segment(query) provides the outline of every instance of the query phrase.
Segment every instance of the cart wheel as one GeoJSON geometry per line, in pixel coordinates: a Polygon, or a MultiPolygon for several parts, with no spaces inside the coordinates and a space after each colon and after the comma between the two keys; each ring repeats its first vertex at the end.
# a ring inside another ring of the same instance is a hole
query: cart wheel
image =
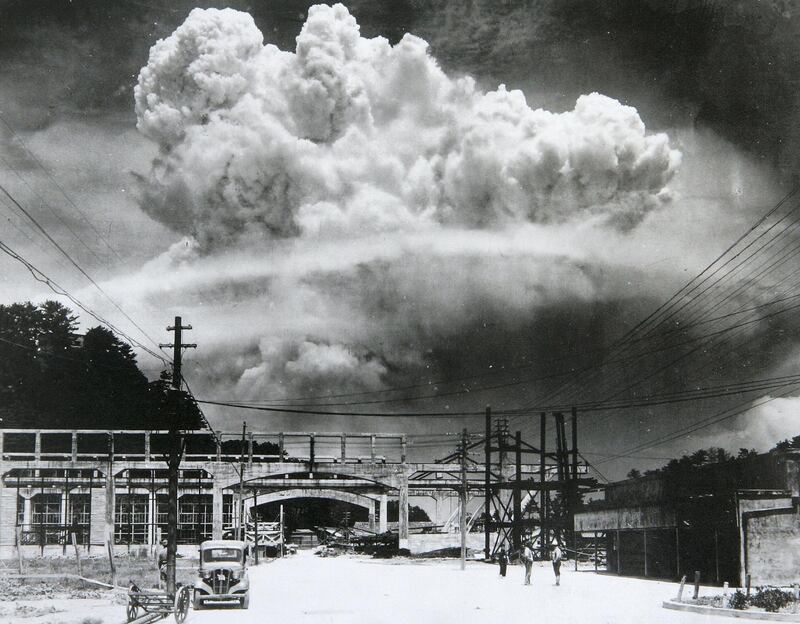
{"type": "Polygon", "coordinates": [[[176,592],[174,607],[174,616],[177,624],[182,624],[185,620],[188,614],[190,602],[191,604],[190,590],[190,586],[183,586],[176,592]]]}
{"type": "MultiPolygon", "coordinates": [[[[129,595],[126,610],[127,622],[130,622],[136,619],[138,614],[138,603],[137,599],[129,595]]],[[[129,589],[130,592],[138,592],[138,587],[134,584],[132,584],[129,589]]]]}

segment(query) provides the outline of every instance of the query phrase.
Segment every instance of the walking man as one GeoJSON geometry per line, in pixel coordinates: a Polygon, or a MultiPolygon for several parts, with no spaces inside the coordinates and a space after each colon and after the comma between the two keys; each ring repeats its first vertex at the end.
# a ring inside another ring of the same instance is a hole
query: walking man
{"type": "Polygon", "coordinates": [[[522,551],[521,558],[525,568],[525,578],[524,585],[531,585],[531,576],[533,559],[533,555],[532,551],[530,547],[530,542],[526,542],[522,551]]]}
{"type": "Polygon", "coordinates": [[[563,554],[558,544],[556,544],[553,550],[551,555],[551,559],[556,580],[555,585],[558,586],[560,585],[560,571],[561,561],[563,557],[563,554]]]}
{"type": "Polygon", "coordinates": [[[505,578],[506,574],[508,561],[508,556],[504,547],[501,547],[498,558],[500,569],[500,576],[505,578]]]}

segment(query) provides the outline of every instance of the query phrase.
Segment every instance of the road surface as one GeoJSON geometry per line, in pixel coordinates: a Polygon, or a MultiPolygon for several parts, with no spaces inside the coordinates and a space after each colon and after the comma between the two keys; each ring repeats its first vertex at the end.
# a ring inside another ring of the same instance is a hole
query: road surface
{"type": "Polygon", "coordinates": [[[634,624],[661,622],[672,624],[723,624],[729,619],[664,610],[661,601],[674,597],[678,586],[674,583],[648,581],[564,570],[560,587],[555,586],[551,567],[535,563],[532,586],[523,586],[523,572],[521,566],[510,566],[508,577],[500,579],[497,567],[472,561],[463,572],[457,560],[427,562],[403,560],[379,560],[348,556],[321,558],[302,550],[298,555],[250,568],[252,594],[249,610],[211,609],[190,612],[188,624],[265,624],[269,622],[325,624],[463,624],[467,623],[510,624],[538,622],[634,624]]]}

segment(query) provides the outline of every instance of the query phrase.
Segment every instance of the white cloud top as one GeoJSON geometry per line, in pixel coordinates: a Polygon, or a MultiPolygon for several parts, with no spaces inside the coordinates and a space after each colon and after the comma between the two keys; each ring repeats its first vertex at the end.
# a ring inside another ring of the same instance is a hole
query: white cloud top
{"type": "Polygon", "coordinates": [[[311,7],[293,53],[266,44],[250,16],[233,10],[195,9],[172,35],[154,45],[135,92],[138,129],[161,147],[143,186],[142,206],[150,215],[192,239],[147,265],[128,283],[126,292],[163,309],[179,308],[219,336],[206,337],[206,373],[219,392],[240,397],[277,397],[379,389],[443,375],[496,340],[470,328],[487,328],[512,337],[530,328],[538,309],[580,301],[589,304],[618,294],[628,287],[606,276],[594,253],[625,237],[651,211],[670,200],[668,185],[681,158],[664,134],[649,135],[636,110],[597,93],[580,97],[573,110],[558,114],[529,108],[521,91],[480,91],[471,78],[446,76],[421,39],[408,34],[393,47],[384,38],[365,39],[344,5],[311,7]]]}
{"type": "Polygon", "coordinates": [[[284,52],[264,42],[250,15],[232,10],[195,9],[172,35],[154,45],[135,92],[139,130],[160,144],[162,153],[151,171],[145,207],[157,218],[184,233],[196,235],[204,250],[233,241],[243,233],[283,237],[411,230],[439,225],[486,228],[522,222],[549,223],[600,215],[622,228],[629,228],[670,195],[666,187],[681,157],[664,134],[648,135],[636,110],[597,93],[580,97],[573,110],[559,114],[529,108],[521,91],[480,92],[470,78],[452,79],[440,69],[423,40],[408,34],[394,47],[384,38],[365,39],[344,5],[311,7],[294,52],[284,52]]]}

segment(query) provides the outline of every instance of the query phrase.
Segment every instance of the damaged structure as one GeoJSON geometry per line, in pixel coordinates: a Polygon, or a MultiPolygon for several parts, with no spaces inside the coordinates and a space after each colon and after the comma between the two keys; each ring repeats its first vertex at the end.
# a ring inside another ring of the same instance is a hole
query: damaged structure
{"type": "Polygon", "coordinates": [[[622,575],[676,580],[699,571],[703,583],[745,586],[749,577],[750,585],[787,585],[797,582],[797,571],[800,567],[800,484],[798,477],[799,453],[770,453],[727,462],[675,469],[611,484],[605,487],[605,499],[588,504],[574,519],[576,532],[605,546],[605,571],[622,575]]]}
{"type": "MultiPolygon", "coordinates": [[[[252,520],[259,506],[308,499],[325,499],[352,504],[367,511],[366,531],[377,536],[392,532],[398,548],[425,553],[459,545],[461,531],[457,499],[465,499],[467,547],[490,558],[501,545],[514,550],[523,538],[535,539],[545,531],[541,554],[550,539],[563,544],[572,539],[572,516],[579,491],[587,486],[586,467],[577,463],[576,428],[572,429],[573,445],[568,448],[563,415],[554,415],[556,442],[553,451],[545,451],[544,437],[538,449],[523,442],[518,432],[512,442],[504,424],[492,433],[487,410],[487,433],[455,455],[431,462],[408,462],[406,435],[393,433],[248,433],[244,439],[233,433],[194,431],[184,433],[186,444],[178,476],[177,543],[196,545],[207,539],[221,539],[242,521],[252,520]],[[416,533],[409,521],[409,501],[411,497],[432,499],[435,508],[431,525],[416,533]],[[400,516],[392,527],[388,520],[388,501],[397,501],[400,516]],[[533,455],[535,463],[522,462],[533,455]]],[[[72,540],[86,548],[154,546],[167,529],[167,468],[165,464],[166,432],[154,431],[48,430],[0,429],[0,557],[8,557],[18,545],[25,550],[64,550],[72,540]]]]}

